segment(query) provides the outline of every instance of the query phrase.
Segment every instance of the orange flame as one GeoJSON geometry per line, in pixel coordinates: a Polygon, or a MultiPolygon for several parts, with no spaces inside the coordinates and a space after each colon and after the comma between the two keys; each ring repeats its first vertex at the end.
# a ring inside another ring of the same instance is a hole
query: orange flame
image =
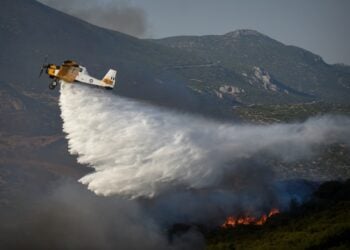
{"type": "Polygon", "coordinates": [[[275,208],[272,208],[270,212],[269,213],[268,217],[270,217],[279,213],[280,213],[279,209],[275,208]]]}
{"type": "Polygon", "coordinates": [[[223,228],[232,228],[237,226],[238,225],[262,225],[266,222],[268,218],[275,215],[279,213],[279,210],[276,208],[272,208],[268,214],[269,215],[264,214],[259,218],[258,218],[251,216],[243,216],[239,217],[229,216],[226,220],[222,225],[223,228]]]}

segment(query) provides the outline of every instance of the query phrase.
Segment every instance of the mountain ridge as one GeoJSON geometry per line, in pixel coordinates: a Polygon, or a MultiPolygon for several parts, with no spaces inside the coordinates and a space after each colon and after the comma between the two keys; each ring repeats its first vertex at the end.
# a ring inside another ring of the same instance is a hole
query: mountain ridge
{"type": "Polygon", "coordinates": [[[343,72],[340,65],[332,65],[325,63],[320,56],[301,48],[291,45],[286,45],[265,35],[253,30],[245,30],[243,29],[230,32],[223,35],[195,36],[178,36],[152,40],[153,42],[170,47],[197,54],[209,61],[220,61],[222,66],[239,74],[249,74],[254,75],[254,68],[259,68],[267,72],[280,82],[296,91],[315,97],[315,100],[320,100],[328,102],[343,102],[348,103],[348,99],[350,86],[350,79],[346,69],[346,65],[343,66],[343,72]]]}
{"type": "MultiPolygon", "coordinates": [[[[42,124],[47,124],[47,130],[33,125],[25,127],[23,123],[13,124],[10,119],[3,119],[2,126],[12,133],[37,133],[43,131],[58,133],[60,128],[46,119],[60,122],[57,100],[58,92],[47,90],[48,78],[37,78],[44,56],[49,54],[49,61],[57,63],[72,58],[85,65],[94,76],[100,77],[110,68],[118,69],[116,92],[121,95],[181,110],[217,118],[232,119],[236,117],[233,111],[234,107],[256,104],[279,104],[308,103],[313,101],[336,102],[349,102],[350,78],[350,67],[343,65],[328,65],[320,57],[300,48],[283,44],[261,33],[250,29],[232,31],[222,35],[198,36],[184,36],[153,40],[147,39],[140,39],[114,31],[98,27],[79,19],[53,9],[34,0],[3,0],[0,19],[0,47],[2,51],[0,58],[0,92],[5,103],[21,104],[24,112],[3,105],[0,111],[9,117],[22,116],[19,120],[43,119],[42,124]]],[[[30,124],[38,124],[34,121],[30,124]]]]}
{"type": "MultiPolygon", "coordinates": [[[[167,44],[163,41],[136,38],[117,32],[95,26],[76,18],[50,8],[33,0],[1,0],[0,17],[0,122],[0,213],[5,219],[9,213],[14,219],[0,226],[0,230],[5,232],[0,237],[5,238],[12,229],[23,228],[20,216],[26,209],[41,206],[33,198],[33,194],[42,194],[52,187],[56,190],[58,184],[68,179],[73,183],[92,170],[77,163],[75,156],[70,155],[65,135],[62,131],[62,121],[58,104],[59,91],[50,91],[47,86],[51,80],[47,77],[37,78],[45,56],[49,55],[49,63],[59,63],[67,59],[74,59],[86,67],[93,76],[102,77],[110,67],[118,70],[118,83],[112,93],[135,99],[139,102],[147,102],[188,113],[193,113],[233,123],[239,119],[249,123],[267,124],[276,123],[288,123],[307,119],[312,115],[317,115],[334,111],[344,115],[343,106],[319,108],[318,101],[339,102],[349,102],[348,93],[350,74],[350,67],[342,65],[328,65],[302,49],[287,46],[262,34],[249,31],[234,31],[222,36],[204,36],[203,48],[198,48],[193,42],[193,50],[169,46],[175,42],[169,39],[167,44]],[[335,92],[327,81],[335,80],[340,82],[333,85],[337,88],[335,92]],[[306,80],[299,76],[304,72],[309,74],[306,80]],[[294,78],[294,73],[299,73],[298,77],[294,78]],[[232,47],[232,35],[235,41],[232,47]],[[321,91],[316,91],[319,84],[321,91]],[[300,66],[303,72],[298,72],[300,66]],[[324,69],[326,73],[319,74],[324,69]],[[309,84],[308,79],[314,80],[309,84]]],[[[346,176],[349,160],[348,147],[340,145],[330,148],[315,164],[326,171],[337,171],[338,175],[346,176]]],[[[316,162],[309,161],[305,163],[298,163],[297,168],[307,168],[316,162]]],[[[37,241],[42,243],[42,232],[46,232],[44,227],[37,241]]],[[[14,233],[15,244],[19,234],[14,233]]],[[[277,162],[270,163],[282,168],[277,162]]],[[[59,211],[66,215],[64,209],[59,211]]],[[[79,205],[77,211],[82,211],[79,205]]]]}

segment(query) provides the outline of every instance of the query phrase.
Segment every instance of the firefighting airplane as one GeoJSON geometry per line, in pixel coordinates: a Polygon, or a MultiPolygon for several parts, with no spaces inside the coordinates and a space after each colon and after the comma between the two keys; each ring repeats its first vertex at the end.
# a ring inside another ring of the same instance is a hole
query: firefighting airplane
{"type": "Polygon", "coordinates": [[[115,85],[116,77],[117,72],[112,69],[109,70],[102,80],[97,79],[89,75],[86,68],[78,64],[74,61],[70,60],[66,60],[60,67],[54,64],[46,64],[44,63],[40,71],[39,78],[43,73],[46,68],[46,72],[53,81],[49,84],[49,88],[52,90],[62,81],[69,83],[75,83],[77,82],[96,86],[103,87],[107,89],[113,89],[115,85]]]}

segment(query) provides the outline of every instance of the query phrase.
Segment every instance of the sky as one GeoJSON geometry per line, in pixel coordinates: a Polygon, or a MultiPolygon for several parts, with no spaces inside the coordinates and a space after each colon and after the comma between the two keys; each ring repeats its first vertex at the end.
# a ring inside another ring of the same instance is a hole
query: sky
{"type": "Polygon", "coordinates": [[[321,56],[328,63],[345,63],[350,65],[350,31],[349,27],[350,21],[350,0],[344,0],[223,0],[97,0],[39,0],[52,6],[101,26],[121,31],[142,38],[159,38],[182,35],[194,35],[223,34],[238,29],[254,29],[286,44],[301,47],[321,56]],[[82,2],[85,4],[73,4],[82,2]]]}

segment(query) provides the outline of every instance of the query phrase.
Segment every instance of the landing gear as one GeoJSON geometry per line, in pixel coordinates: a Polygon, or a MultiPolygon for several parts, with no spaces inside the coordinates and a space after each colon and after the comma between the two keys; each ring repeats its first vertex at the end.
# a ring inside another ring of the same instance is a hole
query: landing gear
{"type": "Polygon", "coordinates": [[[54,90],[55,88],[58,84],[57,80],[52,81],[49,85],[49,89],[54,90]]]}

